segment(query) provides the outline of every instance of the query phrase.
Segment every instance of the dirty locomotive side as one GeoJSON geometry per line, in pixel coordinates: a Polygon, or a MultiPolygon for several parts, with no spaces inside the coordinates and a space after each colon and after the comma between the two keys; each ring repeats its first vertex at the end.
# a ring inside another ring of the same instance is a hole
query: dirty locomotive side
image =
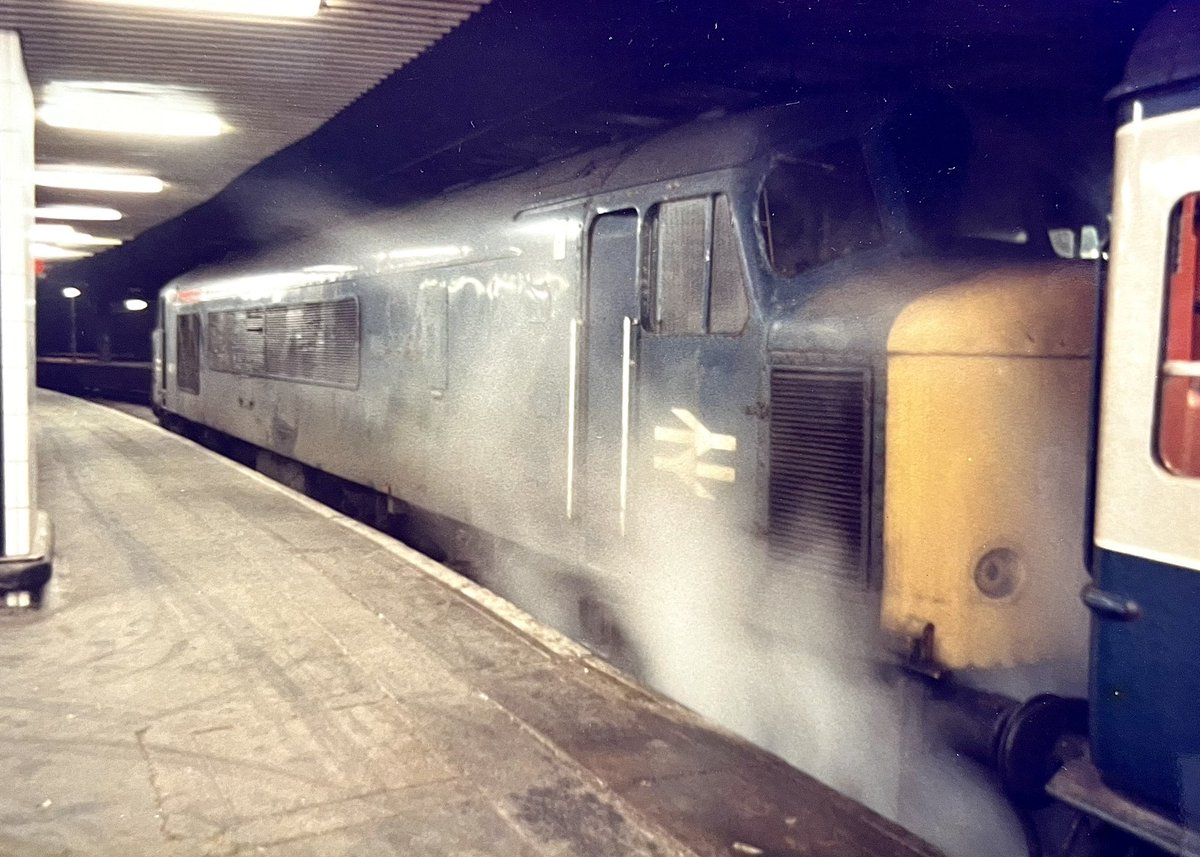
{"type": "Polygon", "coordinates": [[[562,160],[252,258],[186,275],[163,290],[156,342],[155,406],[168,421],[209,427],[260,448],[259,459],[298,479],[319,470],[376,491],[391,511],[439,521],[440,549],[492,588],[645,680],[955,855],[1009,854],[1026,847],[1021,825],[987,770],[955,751],[934,715],[943,682],[1023,697],[1042,691],[1082,695],[1086,678],[1086,626],[1079,603],[1094,304],[1092,268],[1048,253],[1043,220],[1028,213],[1035,168],[1021,162],[1014,130],[936,102],[888,113],[876,104],[797,106],[703,119],[645,141],[562,160]]]}

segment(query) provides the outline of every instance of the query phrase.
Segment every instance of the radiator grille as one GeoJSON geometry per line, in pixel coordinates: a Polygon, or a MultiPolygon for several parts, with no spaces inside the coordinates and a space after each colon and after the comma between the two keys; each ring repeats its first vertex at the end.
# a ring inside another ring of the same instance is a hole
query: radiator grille
{"type": "Polygon", "coordinates": [[[866,369],[836,370],[776,365],[771,372],[769,515],[769,545],[772,558],[796,567],[841,578],[865,582],[867,577],[869,504],[870,376],[866,369]]]}
{"type": "Polygon", "coordinates": [[[337,301],[268,307],[265,314],[266,374],[271,376],[339,386],[356,386],[358,382],[359,358],[359,324],[357,302],[352,298],[337,301]]]}
{"type": "Polygon", "coordinates": [[[200,315],[193,313],[177,317],[176,340],[176,383],[179,390],[197,394],[200,390],[200,375],[199,364],[201,329],[200,315]]]}
{"type": "Polygon", "coordinates": [[[208,365],[213,370],[247,375],[271,377],[318,384],[354,388],[359,382],[360,333],[358,304],[354,297],[331,301],[216,312],[209,314],[208,365]]]}
{"type": "Polygon", "coordinates": [[[208,332],[206,343],[209,369],[251,375],[265,375],[265,352],[263,338],[263,309],[211,312],[208,317],[208,332]]]}

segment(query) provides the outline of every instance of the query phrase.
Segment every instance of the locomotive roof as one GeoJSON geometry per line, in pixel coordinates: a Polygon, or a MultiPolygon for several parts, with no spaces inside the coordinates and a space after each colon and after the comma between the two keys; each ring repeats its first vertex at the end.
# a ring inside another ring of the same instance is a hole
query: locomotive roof
{"type": "Polygon", "coordinates": [[[872,117],[875,100],[821,98],[730,115],[718,114],[703,117],[652,137],[607,147],[546,164],[519,176],[513,186],[527,191],[540,202],[549,203],[558,198],[578,198],[744,164],[771,151],[799,149],[825,141],[860,134],[862,120],[872,117]]]}
{"type": "Polygon", "coordinates": [[[861,133],[863,123],[873,117],[872,102],[822,99],[734,114],[706,116],[663,133],[554,160],[513,176],[450,190],[439,197],[396,209],[385,209],[347,218],[343,210],[333,208],[312,212],[319,222],[340,224],[320,230],[317,235],[244,258],[196,269],[174,280],[174,284],[200,284],[213,278],[288,264],[310,264],[346,245],[361,249],[372,244],[371,235],[386,224],[407,243],[445,237],[448,226],[478,236],[482,218],[494,224],[529,211],[620,190],[743,165],[779,149],[795,149],[861,133]],[[436,223],[437,234],[421,234],[436,223]],[[461,216],[465,213],[475,220],[467,225],[461,216]]]}
{"type": "Polygon", "coordinates": [[[1122,81],[1109,93],[1109,99],[1127,98],[1200,78],[1200,40],[1196,35],[1200,30],[1200,2],[1170,2],[1157,12],[1138,38],[1130,54],[1122,81]]]}

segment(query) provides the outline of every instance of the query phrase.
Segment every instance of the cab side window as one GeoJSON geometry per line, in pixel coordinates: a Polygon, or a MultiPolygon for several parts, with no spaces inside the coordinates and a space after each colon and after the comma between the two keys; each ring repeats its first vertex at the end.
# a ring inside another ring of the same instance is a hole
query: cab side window
{"type": "Polygon", "coordinates": [[[741,332],[748,319],[749,311],[743,267],[737,239],[732,227],[732,215],[727,198],[721,194],[715,198],[711,267],[711,291],[708,318],[709,333],[734,334],[741,332]]]}
{"type": "Polygon", "coordinates": [[[802,158],[790,158],[776,162],[766,177],[760,195],[758,216],[759,226],[769,262],[777,273],[790,277],[880,243],[883,236],[882,225],[860,147],[856,143],[845,141],[807,154],[802,158]]]}
{"type": "Polygon", "coordinates": [[[649,277],[647,316],[649,329],[657,333],[674,335],[737,334],[744,328],[749,316],[745,277],[728,198],[719,194],[662,203],[655,207],[650,216],[649,277]]]}

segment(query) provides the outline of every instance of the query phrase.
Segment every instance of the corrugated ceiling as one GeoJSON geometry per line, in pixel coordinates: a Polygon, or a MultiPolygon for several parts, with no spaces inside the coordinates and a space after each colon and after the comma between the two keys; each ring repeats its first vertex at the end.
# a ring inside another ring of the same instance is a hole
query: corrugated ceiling
{"type": "Polygon", "coordinates": [[[231,130],[216,138],[154,138],[58,129],[39,122],[36,143],[38,165],[82,164],[131,169],[155,174],[169,183],[163,194],[138,195],[39,189],[38,203],[88,203],[114,206],[126,215],[119,223],[87,225],[92,234],[129,239],[211,197],[243,171],[312,131],[374,84],[411,60],[484,5],[488,0],[327,0],[317,17],[294,19],[233,16],[135,8],[94,0],[1,0],[0,28],[20,31],[29,75],[37,100],[47,82],[72,81],[160,84],[187,88],[209,98],[231,130]]]}

